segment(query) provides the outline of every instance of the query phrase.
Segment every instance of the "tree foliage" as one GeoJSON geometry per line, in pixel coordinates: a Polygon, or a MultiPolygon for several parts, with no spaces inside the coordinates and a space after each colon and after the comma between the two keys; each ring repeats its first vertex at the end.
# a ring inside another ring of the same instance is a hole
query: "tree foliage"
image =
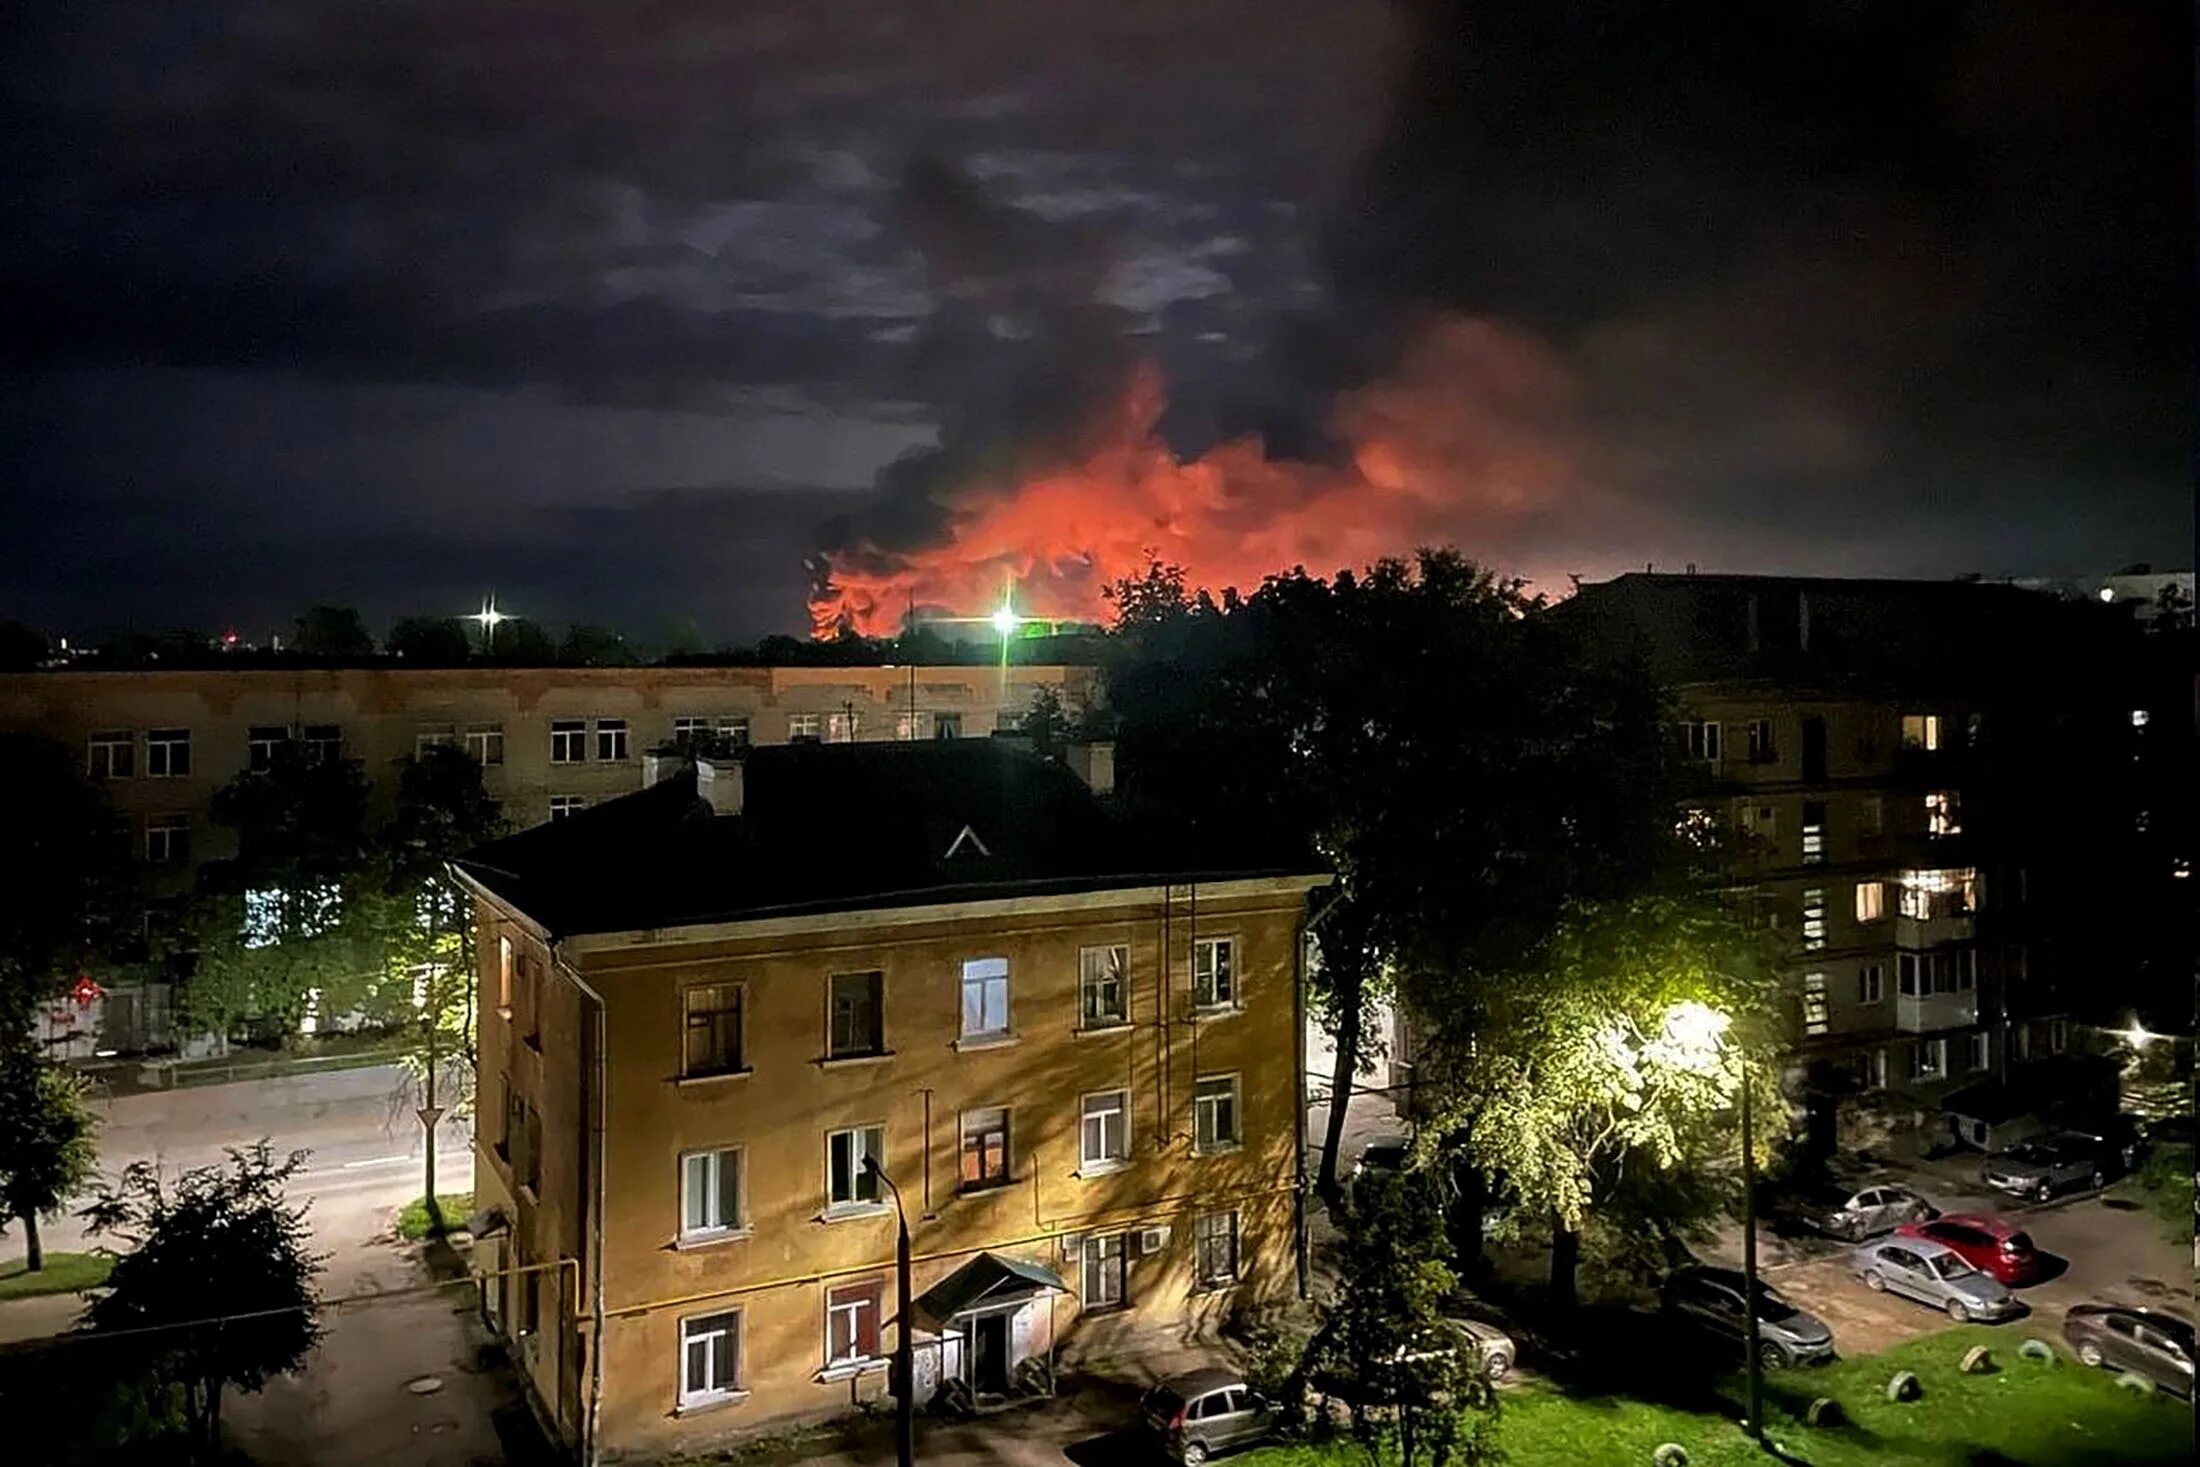
{"type": "Polygon", "coordinates": [[[97,1160],[98,1118],[87,1100],[82,1079],[72,1071],[37,1054],[16,1036],[0,1037],[0,1236],[10,1218],[20,1220],[26,1232],[27,1269],[35,1272],[43,1267],[43,1250],[38,1229],[39,1220],[60,1213],[65,1203],[92,1179],[97,1160]]]}
{"type": "Polygon", "coordinates": [[[187,1169],[170,1186],[151,1163],[134,1163],[83,1212],[93,1236],[112,1236],[134,1245],[119,1254],[105,1292],[91,1300],[83,1324],[93,1333],[155,1329],[150,1366],[158,1378],[181,1387],[193,1441],[208,1452],[218,1447],[221,1396],[226,1386],[256,1393],[271,1377],[300,1370],[320,1336],[316,1280],[323,1258],[310,1251],[305,1204],[288,1204],[283,1187],[307,1158],[301,1150],[278,1162],[264,1140],[247,1149],[228,1149],[228,1164],[187,1169]]]}
{"type": "Polygon", "coordinates": [[[635,648],[623,635],[609,628],[584,624],[572,624],[559,648],[558,660],[564,665],[609,667],[634,665],[641,660],[635,648]]]}
{"type": "Polygon", "coordinates": [[[296,620],[293,632],[293,648],[304,655],[331,658],[369,657],[374,652],[374,642],[359,612],[355,608],[318,605],[310,608],[296,620]]]}
{"type": "Polygon", "coordinates": [[[465,666],[473,653],[471,637],[462,621],[454,617],[415,616],[401,619],[392,628],[384,646],[388,653],[415,665],[435,667],[465,666]]]}
{"type": "Polygon", "coordinates": [[[39,1006],[65,986],[74,975],[109,959],[126,940],[133,903],[126,843],[116,840],[114,819],[99,791],[87,780],[78,757],[57,743],[32,735],[0,732],[0,808],[7,811],[7,839],[0,843],[0,1035],[25,1035],[39,1006]]]}

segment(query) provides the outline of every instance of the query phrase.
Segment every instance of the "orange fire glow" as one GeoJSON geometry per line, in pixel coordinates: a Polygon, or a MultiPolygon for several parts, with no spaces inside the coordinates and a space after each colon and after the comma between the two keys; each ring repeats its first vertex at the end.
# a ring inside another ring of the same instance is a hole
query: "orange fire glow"
{"type": "Polygon", "coordinates": [[[979,616],[998,604],[1005,581],[1023,616],[1106,623],[1111,613],[1103,592],[1156,559],[1183,566],[1192,587],[1254,589],[1265,576],[1301,566],[1321,575],[1444,540],[1465,543],[1545,510],[1570,488],[1575,472],[1564,424],[1573,396],[1571,379],[1553,353],[1539,343],[1486,321],[1446,317],[1421,331],[1392,377],[1343,395],[1334,408],[1331,431],[1351,448],[1348,464],[1270,460],[1257,438],[1228,442],[1181,463],[1155,431],[1166,398],[1158,370],[1140,370],[1092,447],[1070,462],[1025,463],[1007,474],[955,486],[948,494],[949,531],[939,543],[889,556],[868,547],[830,557],[830,579],[810,602],[815,634],[893,635],[909,606],[979,616]]]}

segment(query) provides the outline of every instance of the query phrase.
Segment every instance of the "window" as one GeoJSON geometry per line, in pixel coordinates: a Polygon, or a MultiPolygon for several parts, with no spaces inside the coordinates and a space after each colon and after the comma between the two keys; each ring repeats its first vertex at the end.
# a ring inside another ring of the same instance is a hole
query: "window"
{"type": "Polygon", "coordinates": [[[1947,1047],[1945,1038],[1934,1038],[1921,1041],[1914,1045],[1911,1052],[1910,1079],[1915,1080],[1941,1078],[1947,1074],[1947,1047]]]}
{"type": "Polygon", "coordinates": [[[1082,948],[1080,955],[1080,1025],[1089,1031],[1128,1023],[1128,947],[1121,945],[1082,948]]]}
{"type": "Polygon", "coordinates": [[[1904,871],[1898,878],[1898,911],[1901,916],[1917,920],[1930,920],[1967,916],[1976,911],[1976,870],[1958,869],[1904,871]]]}
{"type": "Polygon", "coordinates": [[[1858,1082],[1865,1090],[1880,1090],[1887,1087],[1888,1053],[1882,1048],[1858,1055],[1858,1082]]]}
{"type": "Polygon", "coordinates": [[[1909,952],[1900,952],[1898,956],[1898,990],[1902,996],[1913,997],[1919,994],[1919,977],[1920,955],[1909,952]]]}
{"type": "Polygon", "coordinates": [[[963,720],[961,712],[941,712],[934,716],[934,737],[940,739],[956,739],[961,737],[963,720]]]}
{"type": "Polygon", "coordinates": [[[682,1362],[681,1369],[680,1406],[692,1407],[729,1399],[739,1391],[742,1315],[739,1310],[681,1319],[682,1362]]]}
{"type": "Polygon", "coordinates": [[[830,978],[828,1056],[834,1058],[877,1055],[885,1052],[883,1036],[882,972],[837,973],[830,978]]]}
{"type": "Polygon", "coordinates": [[[716,733],[725,746],[732,749],[740,749],[748,747],[751,741],[751,724],[747,716],[719,717],[716,724],[716,733]]]}
{"type": "Polygon", "coordinates": [[[584,720],[552,720],[550,730],[552,763],[579,763],[585,761],[587,728],[584,720]]]}
{"type": "Polygon", "coordinates": [[[1865,924],[1881,920],[1884,916],[1885,882],[1878,880],[1857,882],[1854,889],[1854,910],[1856,923],[1865,924]]]}
{"type": "Polygon", "coordinates": [[[1238,1276],[1238,1214],[1235,1210],[1201,1216],[1197,1221],[1195,1233],[1196,1278],[1201,1286],[1216,1287],[1235,1282],[1238,1276]]]}
{"type": "Polygon", "coordinates": [[[928,713],[921,711],[899,713],[896,717],[896,740],[909,741],[920,740],[928,738],[931,718],[928,713]]]}
{"type": "Polygon", "coordinates": [[[584,796],[570,794],[550,796],[548,800],[548,818],[552,821],[562,820],[573,816],[586,807],[587,801],[584,796]]]}
{"type": "Polygon", "coordinates": [[[94,780],[125,779],[133,776],[135,764],[135,736],[127,731],[94,733],[87,738],[87,766],[89,777],[94,780]]]}
{"type": "Polygon", "coordinates": [[[744,1216],[742,1189],[743,1152],[736,1147],[684,1154],[681,1161],[682,1218],[681,1237],[686,1240],[705,1239],[741,1229],[744,1216]]]}
{"type": "Polygon", "coordinates": [[[1721,761],[1720,725],[1716,722],[1692,721],[1682,725],[1687,754],[1692,759],[1714,764],[1721,761]]]}
{"type": "Polygon", "coordinates": [[[1239,1083],[1237,1075],[1196,1080],[1194,1093],[1195,1151],[1208,1152],[1230,1149],[1239,1144],[1239,1083]]]}
{"type": "Polygon", "coordinates": [[[146,772],[149,777],[183,777],[191,774],[191,750],[189,729],[150,729],[146,735],[146,772]]]}
{"type": "Polygon", "coordinates": [[[514,1089],[509,1073],[503,1077],[504,1104],[495,1151],[509,1163],[514,1155],[514,1146],[522,1143],[525,1118],[525,1103],[523,1097],[514,1089]]]}
{"type": "Polygon", "coordinates": [[[1011,1180],[1009,1158],[1009,1110],[1000,1106],[963,1111],[961,1121],[961,1186],[963,1190],[974,1190],[1001,1185],[1011,1180]]]}
{"type": "Polygon", "coordinates": [[[1193,952],[1193,992],[1195,1005],[1200,1008],[1220,1008],[1236,1006],[1239,1000],[1235,960],[1237,939],[1232,937],[1195,940],[1193,952]]]}
{"type": "Polygon", "coordinates": [[[1759,764],[1774,762],[1777,757],[1773,738],[1774,726],[1770,719],[1756,719],[1747,724],[1747,756],[1750,763],[1759,764]]]}
{"type": "Polygon", "coordinates": [[[289,740],[289,729],[284,726],[250,726],[248,730],[247,743],[248,769],[253,772],[264,772],[272,767],[277,751],[289,740]]]}
{"type": "Polygon", "coordinates": [[[1121,1306],[1126,1300],[1126,1238],[1121,1234],[1088,1236],[1084,1241],[1082,1253],[1082,1307],[1087,1311],[1121,1306]]]}
{"type": "Polygon", "coordinates": [[[422,757],[432,748],[451,745],[455,742],[455,732],[448,724],[416,731],[414,755],[416,759],[422,757]]]}
{"type": "Polygon", "coordinates": [[[961,991],[962,1012],[960,1033],[964,1039],[1000,1037],[1008,1034],[1010,1025],[1008,961],[1004,958],[990,957],[967,960],[962,964],[961,991]]]}
{"type": "Polygon", "coordinates": [[[884,1127],[873,1126],[833,1131],[828,1135],[828,1210],[868,1209],[879,1205],[882,1191],[878,1175],[864,1165],[869,1158],[877,1158],[883,1166],[884,1148],[884,1127]]]}
{"type": "Polygon", "coordinates": [[[788,737],[790,742],[819,740],[822,721],[819,715],[812,713],[797,713],[788,715],[788,737]]]}
{"type": "Polygon", "coordinates": [[[1802,897],[1802,946],[1807,951],[1823,949],[1827,943],[1827,910],[1826,893],[1823,888],[1811,888],[1804,891],[1802,897]]]}
{"type": "Polygon", "coordinates": [[[856,741],[860,727],[860,715],[850,709],[829,714],[826,719],[825,742],[844,743],[856,741]]]}
{"type": "Polygon", "coordinates": [[[1827,975],[1823,972],[1812,972],[1804,974],[1802,1003],[1804,1033],[1813,1036],[1826,1034],[1829,1028],[1829,1010],[1827,994],[1827,975]]]}
{"type": "Polygon", "coordinates": [[[1777,806],[1745,803],[1739,810],[1738,826],[1745,842],[1769,848],[1777,846],[1777,806]]]}
{"type": "Polygon", "coordinates": [[[152,865],[177,865],[189,861],[189,818],[187,814],[171,813],[147,816],[145,831],[145,860],[152,865]]]}
{"type": "MultiPolygon", "coordinates": [[[[532,1336],[539,1329],[541,1271],[537,1269],[520,1274],[519,1334],[523,1336],[532,1336]]],[[[527,1263],[526,1252],[515,1249],[514,1263],[524,1267],[527,1263]]]]}
{"type": "Polygon", "coordinates": [[[1128,1091],[1115,1090],[1085,1096],[1082,1101],[1081,1169],[1088,1171],[1107,1169],[1125,1162],[1129,1158],[1128,1091]]]}
{"type": "Polygon", "coordinates": [[[683,1074],[690,1077],[735,1072],[743,1069],[743,1012],[744,990],[739,984],[697,986],[686,989],[683,994],[684,1022],[683,1074]]]}
{"type": "Polygon", "coordinates": [[[1803,864],[1823,864],[1826,859],[1827,804],[1821,801],[1806,801],[1803,806],[1801,838],[1803,864]]]}
{"type": "Polygon", "coordinates": [[[299,741],[302,754],[308,763],[335,762],[342,757],[342,733],[338,725],[310,725],[303,728],[299,741]]]}
{"type": "Polygon", "coordinates": [[[1924,800],[1928,835],[1935,837],[1947,837],[1959,834],[1961,830],[1958,793],[1954,791],[1934,791],[1926,794],[1924,800]]]}
{"type": "Polygon", "coordinates": [[[693,750],[707,746],[711,740],[712,732],[711,719],[699,716],[675,717],[672,724],[672,736],[674,744],[686,750],[693,750]]]}
{"type": "Polygon", "coordinates": [[[826,1368],[862,1366],[880,1360],[880,1329],[884,1291],[883,1279],[873,1279],[831,1288],[827,1295],[826,1318],[826,1368]]]}
{"type": "Polygon", "coordinates": [[[1907,750],[1936,751],[1941,747],[1941,721],[1939,715],[1923,714],[1911,714],[1902,716],[1901,728],[1902,747],[1907,750]]]}
{"type": "Polygon", "coordinates": [[[2059,1054],[2065,1052],[2067,1041],[2067,1025],[2065,1019],[2057,1018],[2050,1021],[2048,1028],[2048,1048],[2051,1053],[2059,1054]]]}
{"type": "Polygon", "coordinates": [[[529,955],[523,953],[518,956],[517,969],[520,985],[522,1034],[524,1042],[539,1051],[541,1047],[540,1035],[542,1002],[541,972],[539,966],[529,955]]]}
{"type": "Polygon", "coordinates": [[[1884,969],[1880,963],[1867,963],[1860,965],[1858,972],[1858,1004],[1869,1005],[1880,1003],[1884,996],[1884,969]]]}
{"type": "Polygon", "coordinates": [[[477,724],[469,726],[465,734],[465,744],[468,752],[482,767],[499,766],[504,762],[504,733],[501,724],[477,724]]]}
{"type": "Polygon", "coordinates": [[[1985,1071],[1991,1067],[1991,1034],[1987,1031],[1981,1030],[1968,1035],[1968,1068],[1973,1071],[1985,1071]]]}
{"type": "Polygon", "coordinates": [[[514,953],[510,938],[500,935],[497,940],[498,958],[498,1007],[508,1015],[513,1001],[513,975],[514,953]]]}
{"type": "Polygon", "coordinates": [[[595,724],[596,736],[596,758],[601,761],[619,762],[628,759],[628,727],[625,719],[598,719],[595,724]]]}
{"type": "Polygon", "coordinates": [[[1884,836],[1884,797],[1879,795],[1867,795],[1858,802],[1858,833],[1861,838],[1874,839],[1884,836]]]}
{"type": "Polygon", "coordinates": [[[2142,708],[2131,710],[2129,717],[2131,727],[2135,729],[2143,729],[2149,726],[2151,719],[2150,711],[2142,708]]]}

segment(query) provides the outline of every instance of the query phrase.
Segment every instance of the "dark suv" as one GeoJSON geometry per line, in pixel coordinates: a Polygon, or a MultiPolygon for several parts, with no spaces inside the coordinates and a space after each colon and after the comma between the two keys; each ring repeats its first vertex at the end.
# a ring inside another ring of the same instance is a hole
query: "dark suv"
{"type": "Polygon", "coordinates": [[[2126,1149],[2119,1139],[2068,1129],[2034,1137],[1988,1157],[1982,1168],[1982,1180],[1989,1186],[2013,1194],[2042,1200],[2072,1188],[2097,1190],[2126,1169],[2126,1149]]]}

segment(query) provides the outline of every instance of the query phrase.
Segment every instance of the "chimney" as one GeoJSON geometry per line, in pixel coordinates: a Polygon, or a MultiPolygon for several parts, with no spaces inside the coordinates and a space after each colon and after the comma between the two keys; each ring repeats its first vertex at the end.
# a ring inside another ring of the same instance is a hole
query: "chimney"
{"type": "Polygon", "coordinates": [[[705,757],[696,759],[697,794],[709,804],[714,816],[739,816],[743,811],[745,791],[745,774],[743,760],[731,757],[705,757]]]}
{"type": "Polygon", "coordinates": [[[1096,795],[1112,795],[1115,786],[1114,747],[1112,740],[1070,742],[1064,746],[1064,759],[1069,769],[1096,795]]]}

